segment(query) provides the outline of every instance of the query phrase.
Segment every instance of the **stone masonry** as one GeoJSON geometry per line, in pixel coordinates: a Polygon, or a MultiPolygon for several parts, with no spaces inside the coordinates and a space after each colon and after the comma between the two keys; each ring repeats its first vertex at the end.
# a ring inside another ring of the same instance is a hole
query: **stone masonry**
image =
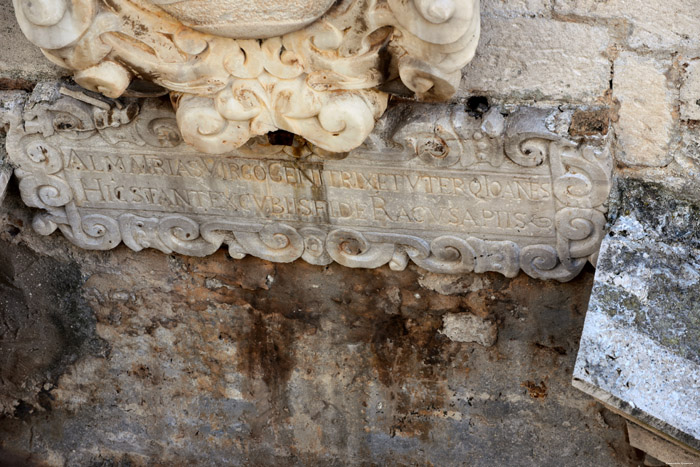
{"type": "MultiPolygon", "coordinates": [[[[497,273],[437,275],[412,265],[400,272],[388,269],[349,269],[339,265],[275,264],[251,257],[234,261],[223,249],[204,259],[147,250],[137,253],[123,246],[107,252],[82,251],[60,235],[40,236],[30,228],[35,211],[23,205],[15,177],[0,207],[0,464],[17,465],[502,465],[658,465],[635,435],[632,447],[624,418],[570,385],[595,272],[590,264],[572,282],[539,281],[523,274],[508,279],[497,273]]],[[[463,71],[463,80],[451,103],[480,118],[492,107],[514,110],[520,106],[558,108],[569,117],[559,124],[571,138],[610,141],[617,180],[639,180],[681,194],[691,205],[700,199],[700,10],[686,1],[607,0],[481,0],[482,36],[474,59],[463,71]]],[[[0,0],[0,90],[31,91],[38,82],[66,77],[68,73],[52,64],[18,31],[11,0],[0,0]]],[[[0,125],[0,159],[4,159],[4,131],[0,125]]],[[[5,190],[0,160],[0,200],[5,190]]]]}

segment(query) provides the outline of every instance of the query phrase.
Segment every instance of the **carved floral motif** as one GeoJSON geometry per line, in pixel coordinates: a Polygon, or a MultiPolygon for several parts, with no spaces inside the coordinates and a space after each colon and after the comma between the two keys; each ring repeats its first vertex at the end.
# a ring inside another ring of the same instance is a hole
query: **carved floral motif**
{"type": "Polygon", "coordinates": [[[398,79],[421,100],[445,100],[452,96],[460,83],[462,68],[472,59],[479,37],[479,0],[298,0],[279,3],[272,12],[255,0],[24,0],[13,0],[17,19],[25,35],[54,62],[75,72],[76,83],[115,99],[124,94],[134,78],[151,81],[170,91],[184,140],[205,153],[223,154],[243,145],[252,137],[281,129],[297,134],[317,146],[331,152],[347,152],[363,143],[386,108],[388,95],[376,87],[398,79]]]}

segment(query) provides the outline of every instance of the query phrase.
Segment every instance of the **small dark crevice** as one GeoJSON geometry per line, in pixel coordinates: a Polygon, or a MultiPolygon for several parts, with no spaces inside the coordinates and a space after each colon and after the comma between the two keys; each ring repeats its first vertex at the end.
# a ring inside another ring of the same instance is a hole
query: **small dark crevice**
{"type": "Polygon", "coordinates": [[[468,98],[466,104],[466,110],[469,115],[476,118],[480,117],[490,109],[490,105],[487,97],[483,96],[473,96],[468,98]]]}
{"type": "Polygon", "coordinates": [[[268,141],[271,145],[292,146],[294,142],[294,134],[290,132],[283,130],[276,130],[278,131],[271,132],[267,134],[268,141]]]}

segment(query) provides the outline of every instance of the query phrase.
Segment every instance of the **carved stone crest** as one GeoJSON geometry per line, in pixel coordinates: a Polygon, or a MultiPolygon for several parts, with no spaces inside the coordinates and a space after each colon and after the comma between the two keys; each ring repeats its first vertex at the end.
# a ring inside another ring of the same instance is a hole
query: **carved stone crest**
{"type": "Polygon", "coordinates": [[[280,129],[299,135],[316,146],[330,152],[347,152],[361,145],[371,133],[379,117],[385,112],[388,96],[379,87],[396,89],[400,84],[421,100],[444,100],[452,97],[460,82],[462,68],[472,59],[479,37],[479,0],[104,0],[13,0],[17,19],[25,35],[54,62],[75,72],[76,83],[112,98],[138,93],[130,84],[135,78],[152,82],[170,92],[177,111],[177,121],[184,140],[203,152],[221,155],[241,146],[254,137],[280,129]]]}

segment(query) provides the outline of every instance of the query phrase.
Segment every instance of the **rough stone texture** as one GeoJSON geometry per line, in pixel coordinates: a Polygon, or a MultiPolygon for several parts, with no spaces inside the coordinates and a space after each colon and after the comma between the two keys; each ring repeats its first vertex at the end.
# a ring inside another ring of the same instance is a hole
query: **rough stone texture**
{"type": "Polygon", "coordinates": [[[542,18],[523,18],[505,19],[490,17],[482,22],[482,36],[475,58],[463,71],[461,94],[487,94],[498,98],[544,100],[571,100],[579,102],[592,102],[602,97],[609,88],[610,74],[610,63],[606,56],[606,50],[610,44],[610,36],[605,28],[583,24],[556,21],[542,18]]]}
{"type": "Polygon", "coordinates": [[[680,91],[680,104],[681,118],[685,120],[700,120],[700,60],[693,60],[688,63],[685,68],[685,76],[680,91]]]}
{"type": "Polygon", "coordinates": [[[5,141],[4,132],[0,132],[0,206],[5,198],[6,191],[12,174],[12,168],[6,159],[5,145],[5,141]]]}
{"type": "Polygon", "coordinates": [[[498,329],[495,323],[485,320],[469,313],[448,313],[443,316],[443,328],[439,331],[453,341],[467,343],[474,342],[486,347],[489,347],[495,344],[498,334],[498,329]]]}
{"type": "MultiPolygon", "coordinates": [[[[77,264],[62,262],[49,257],[37,255],[25,247],[12,247],[10,243],[0,240],[0,309],[2,317],[0,331],[0,416],[11,416],[20,417],[34,407],[45,407],[50,404],[50,391],[60,375],[81,356],[88,355],[104,356],[109,346],[96,335],[94,314],[81,295],[82,278],[77,264]]],[[[16,227],[5,232],[10,238],[18,232],[16,227]]]]}
{"type": "Polygon", "coordinates": [[[620,179],[615,207],[614,223],[601,248],[597,271],[574,375],[574,385],[624,412],[696,449],[700,448],[700,313],[698,285],[700,278],[700,206],[658,185],[632,180],[620,179]]]}
{"type": "Polygon", "coordinates": [[[662,2],[643,0],[555,0],[555,12],[560,15],[575,15],[600,21],[605,20],[625,21],[628,25],[629,31],[629,44],[635,48],[664,49],[675,50],[679,48],[697,48],[700,44],[700,37],[697,32],[700,28],[700,11],[686,0],[670,0],[662,2]]]}
{"type": "MultiPolygon", "coordinates": [[[[277,265],[250,258],[233,262],[223,252],[202,260],[150,251],[135,253],[121,247],[107,254],[73,249],[61,235],[40,238],[25,228],[31,215],[19,202],[13,185],[4,206],[2,240],[8,248],[39,258],[31,277],[10,271],[13,288],[55,299],[42,307],[58,324],[74,322],[63,296],[37,277],[63,277],[56,264],[71,272],[78,296],[94,312],[96,338],[109,344],[109,351],[101,355],[81,347],[78,360],[56,376],[20,368],[18,376],[35,381],[29,390],[3,390],[22,409],[0,419],[0,451],[51,465],[132,465],[185,463],[201,465],[325,465],[396,464],[471,465],[625,465],[637,455],[625,442],[624,422],[569,385],[592,276],[590,270],[566,285],[538,281],[522,276],[510,280],[496,274],[453,276],[441,284],[421,270],[353,270],[334,265],[325,268],[299,263],[277,265]],[[445,314],[467,312],[498,325],[499,341],[492,347],[453,342],[440,332],[445,314]],[[441,295],[419,284],[450,290],[454,295],[441,295]]],[[[24,308],[0,307],[1,323],[15,318],[24,308]]],[[[42,340],[56,342],[56,330],[46,325],[42,340]]],[[[11,359],[24,349],[11,349],[11,359]]]]}
{"type": "Polygon", "coordinates": [[[513,17],[514,16],[544,16],[548,14],[552,7],[553,0],[481,0],[481,7],[482,15],[489,15],[513,17]]]}
{"type": "Polygon", "coordinates": [[[186,25],[200,31],[228,37],[257,39],[299,30],[324,14],[333,4],[335,0],[288,0],[284,2],[271,2],[256,0],[219,0],[215,2],[204,2],[200,0],[152,0],[161,8],[186,25]]]}
{"type": "Polygon", "coordinates": [[[653,59],[641,58],[634,54],[624,53],[615,63],[614,86],[614,94],[620,103],[618,127],[619,150],[616,155],[618,160],[628,165],[649,166],[662,166],[668,164],[672,158],[669,146],[672,134],[674,97],[669,89],[662,65],[653,59]]]}
{"type": "Polygon", "coordinates": [[[4,44],[0,49],[0,89],[24,89],[31,87],[32,83],[44,79],[54,79],[68,75],[64,70],[48,61],[37,47],[30,43],[22,33],[14,17],[13,11],[12,0],[0,0],[0,36],[4,44]]]}
{"type": "MultiPolygon", "coordinates": [[[[32,274],[41,277],[41,286],[2,262],[5,304],[0,301],[1,329],[41,329],[41,345],[15,348],[1,362],[18,361],[2,378],[11,413],[0,420],[0,464],[19,465],[43,459],[52,465],[137,465],[146,463],[253,464],[344,464],[361,463],[467,465],[625,465],[642,463],[625,441],[622,420],[568,385],[592,279],[590,270],[569,285],[544,284],[521,276],[511,281],[495,275],[438,276],[414,269],[403,272],[327,269],[298,264],[274,266],[258,260],[230,261],[222,252],[207,261],[149,252],[134,254],[122,248],[110,253],[86,253],[72,248],[59,235],[39,239],[29,231],[30,213],[19,206],[13,181],[3,215],[2,257],[36,259],[32,274]],[[445,314],[468,312],[498,325],[499,339],[493,347],[456,343],[439,333],[445,314]],[[90,309],[95,321],[71,351],[59,330],[90,309]],[[56,287],[56,275],[68,278],[69,301],[56,287]]],[[[700,130],[693,117],[696,88],[692,66],[683,71],[682,62],[693,63],[700,40],[697,7],[686,0],[659,2],[641,0],[483,0],[483,39],[476,59],[467,71],[458,96],[476,114],[488,110],[488,101],[474,94],[515,105],[552,100],[564,106],[604,105],[603,113],[575,111],[572,137],[588,134],[609,118],[625,152],[617,151],[620,173],[658,181],[700,201],[700,130]],[[635,98],[660,106],[649,121],[649,107],[635,98]],[[651,132],[638,124],[651,121],[651,132]]],[[[61,75],[21,34],[15,24],[10,0],[0,0],[0,32],[8,46],[0,50],[0,88],[30,89],[36,80],[61,75]]],[[[658,360],[661,335],[648,326],[632,336],[658,360]]],[[[667,403],[658,394],[673,394],[675,383],[666,383],[654,396],[660,411],[667,403]]],[[[665,348],[689,355],[694,341],[679,341],[665,348]]],[[[613,367],[609,379],[643,388],[647,381],[621,378],[613,367]]],[[[617,323],[602,322],[601,331],[616,331],[617,323]]],[[[624,352],[613,362],[604,357],[605,366],[624,363],[624,352]]],[[[667,361],[674,365],[681,357],[671,351],[667,361]]],[[[653,309],[648,319],[664,321],[653,309]]],[[[654,324],[643,315],[640,325],[654,324]]]]}

